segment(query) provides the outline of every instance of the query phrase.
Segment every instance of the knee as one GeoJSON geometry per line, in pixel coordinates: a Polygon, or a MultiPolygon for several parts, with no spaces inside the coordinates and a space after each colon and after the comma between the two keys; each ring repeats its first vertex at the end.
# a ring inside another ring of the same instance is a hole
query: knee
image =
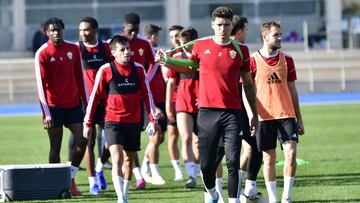
{"type": "Polygon", "coordinates": [[[264,165],[274,165],[276,161],[276,154],[272,152],[268,153],[264,153],[263,156],[264,165]]]}
{"type": "Polygon", "coordinates": [[[289,149],[285,154],[285,159],[286,161],[290,161],[292,164],[295,163],[296,159],[296,150],[294,149],[289,149]]]}

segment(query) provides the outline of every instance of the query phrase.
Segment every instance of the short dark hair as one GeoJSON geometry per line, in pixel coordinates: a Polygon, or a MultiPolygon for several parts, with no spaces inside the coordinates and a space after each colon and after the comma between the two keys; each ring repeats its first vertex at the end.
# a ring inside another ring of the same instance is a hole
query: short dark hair
{"type": "Polygon", "coordinates": [[[43,29],[42,27],[44,33],[46,33],[47,29],[48,29],[49,25],[53,24],[57,25],[63,29],[65,29],[65,26],[62,20],[56,17],[51,17],[53,18],[49,18],[43,25],[43,29]]]}
{"type": "Polygon", "coordinates": [[[109,44],[110,45],[110,49],[113,50],[117,49],[116,48],[116,44],[124,45],[128,43],[129,42],[128,38],[124,37],[125,36],[116,35],[112,37],[109,44]]]}
{"type": "Polygon", "coordinates": [[[169,28],[169,32],[175,30],[182,30],[183,28],[183,26],[179,25],[173,25],[169,28]]]}
{"type": "Polygon", "coordinates": [[[95,18],[88,16],[83,18],[82,18],[80,22],[85,22],[90,24],[93,29],[97,29],[99,28],[97,20],[95,18]]]}
{"type": "Polygon", "coordinates": [[[240,30],[244,29],[247,24],[248,24],[248,20],[247,17],[243,16],[234,15],[232,19],[233,27],[232,32],[231,30],[231,35],[235,35],[238,30],[240,30]]]}
{"type": "Polygon", "coordinates": [[[125,23],[132,24],[140,24],[140,18],[138,14],[134,13],[128,13],[125,17],[125,23]]]}
{"type": "Polygon", "coordinates": [[[270,27],[275,27],[280,28],[281,26],[280,27],[280,22],[279,22],[272,20],[266,20],[268,21],[264,21],[261,26],[260,28],[260,32],[261,36],[262,36],[264,32],[269,30],[272,28],[270,27]]]}
{"type": "Polygon", "coordinates": [[[228,7],[217,7],[212,13],[212,21],[214,21],[216,17],[217,18],[224,18],[232,20],[234,14],[233,13],[232,9],[228,7]]]}
{"type": "Polygon", "coordinates": [[[156,34],[160,33],[159,32],[162,28],[156,25],[152,24],[148,24],[144,26],[143,30],[143,34],[146,38],[150,38],[152,35],[156,34]]]}
{"type": "Polygon", "coordinates": [[[182,37],[188,37],[190,41],[194,40],[198,38],[198,32],[192,27],[184,27],[186,28],[182,29],[179,35],[182,37]]]}

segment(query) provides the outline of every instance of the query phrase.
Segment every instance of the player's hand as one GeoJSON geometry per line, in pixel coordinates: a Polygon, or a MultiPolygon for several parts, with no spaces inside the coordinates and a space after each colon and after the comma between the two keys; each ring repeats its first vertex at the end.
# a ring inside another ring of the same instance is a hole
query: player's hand
{"type": "Polygon", "coordinates": [[[89,138],[91,137],[92,133],[92,127],[90,127],[86,125],[84,125],[83,130],[83,137],[88,139],[89,138]]]}
{"type": "Polygon", "coordinates": [[[43,124],[45,129],[49,129],[54,127],[54,123],[52,119],[45,119],[44,121],[43,119],[43,124]]]}
{"type": "Polygon", "coordinates": [[[302,120],[298,120],[297,122],[298,132],[299,135],[304,135],[305,133],[304,126],[302,120]]]}
{"type": "Polygon", "coordinates": [[[166,65],[165,58],[166,53],[161,49],[159,49],[156,54],[155,57],[155,62],[159,64],[160,65],[164,66],[166,65]]]}
{"type": "Polygon", "coordinates": [[[255,136],[257,131],[259,130],[259,122],[257,117],[256,116],[254,117],[253,115],[253,119],[252,117],[250,126],[251,136],[255,136]]]}
{"type": "Polygon", "coordinates": [[[146,128],[146,132],[147,132],[149,136],[154,136],[158,130],[158,125],[154,124],[156,123],[150,122],[149,123],[146,128]]]}
{"type": "Polygon", "coordinates": [[[165,114],[164,113],[160,108],[156,107],[155,108],[155,113],[158,119],[161,120],[165,119],[165,114]]]}

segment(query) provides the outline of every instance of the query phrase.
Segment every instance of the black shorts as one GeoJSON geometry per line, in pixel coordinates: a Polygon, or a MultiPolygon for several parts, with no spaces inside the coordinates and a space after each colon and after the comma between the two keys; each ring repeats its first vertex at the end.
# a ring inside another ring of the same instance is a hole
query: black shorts
{"type": "Polygon", "coordinates": [[[260,126],[256,135],[257,144],[258,148],[260,151],[264,151],[277,148],[276,147],[277,138],[279,140],[281,144],[291,140],[298,142],[298,138],[297,125],[295,118],[288,118],[284,119],[280,119],[264,121],[260,121],[260,126]]]}
{"type": "Polygon", "coordinates": [[[78,105],[78,106],[71,108],[67,109],[54,106],[49,106],[49,110],[51,115],[51,117],[54,123],[54,127],[59,128],[57,127],[61,127],[64,125],[66,126],[70,124],[81,123],[83,123],[84,117],[84,113],[81,105],[78,105]]]}
{"type": "Polygon", "coordinates": [[[141,129],[141,124],[139,123],[125,123],[109,122],[105,122],[105,124],[104,128],[105,132],[106,140],[109,146],[116,144],[118,144],[122,145],[124,150],[133,151],[140,151],[141,139],[140,141],[141,129]]]}
{"type": "Polygon", "coordinates": [[[95,111],[94,116],[94,123],[97,124],[102,125],[104,123],[105,111],[105,100],[100,100],[100,101],[95,111]]]}
{"type": "MultiPolygon", "coordinates": [[[[167,130],[167,117],[166,112],[165,103],[155,103],[155,106],[161,110],[164,113],[165,119],[160,120],[159,118],[158,123],[159,124],[163,133],[167,130]]],[[[142,126],[142,130],[145,130],[147,126],[150,121],[149,122],[148,114],[143,102],[142,112],[143,113],[142,116],[141,122],[142,126]]]]}
{"type": "MultiPolygon", "coordinates": [[[[239,136],[241,136],[243,140],[244,138],[250,145],[250,142],[254,142],[254,140],[256,145],[255,137],[251,137],[250,127],[249,122],[249,118],[248,118],[246,110],[242,110],[240,111],[242,116],[243,122],[243,126],[242,124],[243,129],[241,131],[239,136]]],[[[224,147],[224,138],[222,137],[219,141],[219,147],[224,147]]]]}

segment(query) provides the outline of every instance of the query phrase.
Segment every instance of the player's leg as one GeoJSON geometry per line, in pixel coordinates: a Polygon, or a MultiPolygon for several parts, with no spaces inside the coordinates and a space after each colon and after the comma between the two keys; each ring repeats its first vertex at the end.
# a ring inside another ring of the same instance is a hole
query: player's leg
{"type": "Polygon", "coordinates": [[[113,164],[112,169],[112,179],[115,191],[118,198],[118,202],[126,202],[126,198],[125,197],[123,188],[124,177],[122,169],[123,163],[123,150],[124,136],[119,123],[111,122],[105,122],[105,126],[104,126],[106,138],[107,141],[109,146],[109,150],[111,155],[111,159],[113,164]]]}
{"type": "Polygon", "coordinates": [[[216,163],[217,151],[213,149],[217,149],[221,135],[218,131],[221,125],[219,117],[220,117],[219,112],[214,110],[208,109],[200,109],[198,115],[197,123],[199,135],[199,143],[200,157],[202,177],[207,193],[210,199],[214,200],[218,200],[220,195],[216,192],[215,183],[215,175],[217,166],[216,163]]]}
{"type": "Polygon", "coordinates": [[[223,127],[224,137],[224,145],[226,161],[227,166],[228,170],[228,187],[229,203],[238,202],[241,190],[241,185],[239,184],[240,174],[240,164],[241,138],[240,133],[243,127],[242,124],[243,119],[242,116],[241,111],[229,110],[225,110],[227,111],[223,111],[221,118],[223,127]]]}
{"type": "Polygon", "coordinates": [[[95,173],[95,158],[94,151],[96,136],[96,127],[94,126],[92,126],[93,130],[92,131],[92,135],[89,137],[88,138],[86,150],[84,158],[85,160],[86,168],[88,176],[89,186],[89,194],[92,195],[97,195],[101,193],[101,189],[96,178],[95,173]]]}
{"type": "Polygon", "coordinates": [[[194,163],[195,159],[193,150],[192,145],[193,125],[194,125],[192,116],[189,114],[185,112],[178,112],[176,115],[179,132],[181,137],[182,145],[182,154],[185,164],[185,166],[187,173],[189,179],[185,185],[185,187],[190,188],[195,188],[196,186],[196,174],[195,167],[194,163]]]}
{"type": "Polygon", "coordinates": [[[280,138],[282,145],[284,153],[285,160],[283,172],[284,178],[284,190],[282,196],[282,202],[286,203],[291,201],[291,195],[293,184],[295,179],[296,167],[296,162],[297,144],[298,140],[297,127],[295,120],[296,119],[281,119],[280,122],[281,122],[280,131],[280,138]]]}
{"type": "Polygon", "coordinates": [[[180,166],[180,154],[179,149],[177,144],[178,140],[179,134],[176,121],[175,123],[169,123],[169,119],[168,121],[167,129],[168,141],[168,148],[169,154],[173,168],[174,168],[175,174],[174,181],[182,181],[183,179],[183,175],[180,166]]]}

